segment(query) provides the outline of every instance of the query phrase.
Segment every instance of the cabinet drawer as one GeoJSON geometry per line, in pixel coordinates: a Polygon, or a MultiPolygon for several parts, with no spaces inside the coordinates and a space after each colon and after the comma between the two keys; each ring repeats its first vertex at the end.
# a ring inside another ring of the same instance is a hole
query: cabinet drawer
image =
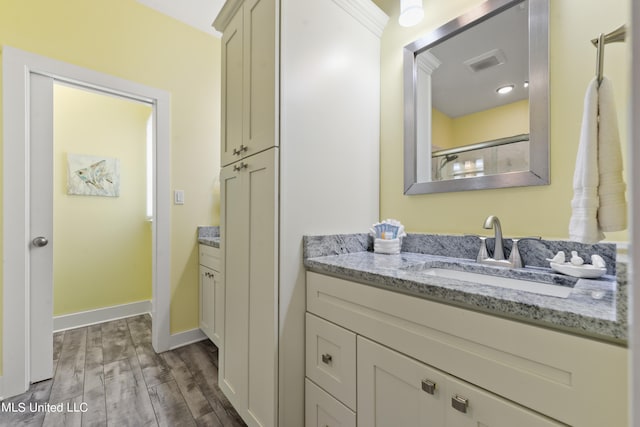
{"type": "Polygon", "coordinates": [[[316,383],[351,409],[355,409],[356,395],[356,335],[349,331],[308,313],[306,313],[306,375],[316,383]]]}
{"type": "Polygon", "coordinates": [[[305,381],[305,427],[324,427],[328,426],[335,427],[356,427],[356,417],[355,413],[320,388],[307,378],[305,381]]]}
{"type": "Polygon", "coordinates": [[[220,253],[220,249],[206,245],[200,244],[199,247],[199,264],[209,268],[216,271],[220,271],[220,267],[221,263],[220,259],[221,257],[220,253]]]}

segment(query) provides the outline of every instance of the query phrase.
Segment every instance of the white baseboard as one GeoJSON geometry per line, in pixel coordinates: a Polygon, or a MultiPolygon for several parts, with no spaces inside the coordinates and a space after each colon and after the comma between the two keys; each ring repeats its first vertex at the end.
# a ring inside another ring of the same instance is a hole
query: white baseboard
{"type": "Polygon", "coordinates": [[[150,300],[145,300],[132,303],[108,307],[81,312],[58,316],[53,317],[53,326],[54,332],[62,331],[91,325],[108,321],[134,316],[151,312],[152,305],[150,300]]]}
{"type": "Polygon", "coordinates": [[[174,334],[170,336],[169,344],[170,350],[177,348],[200,341],[204,340],[209,338],[198,328],[178,333],[174,334]]]}

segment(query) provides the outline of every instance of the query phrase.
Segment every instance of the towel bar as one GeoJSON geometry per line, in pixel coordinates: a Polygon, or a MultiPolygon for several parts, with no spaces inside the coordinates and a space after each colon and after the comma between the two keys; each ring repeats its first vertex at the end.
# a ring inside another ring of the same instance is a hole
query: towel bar
{"type": "Polygon", "coordinates": [[[598,81],[598,85],[600,85],[603,79],[604,57],[604,46],[609,43],[620,42],[624,42],[626,37],[626,26],[623,25],[608,34],[600,33],[598,38],[591,39],[592,44],[597,48],[596,70],[596,74],[598,81]]]}

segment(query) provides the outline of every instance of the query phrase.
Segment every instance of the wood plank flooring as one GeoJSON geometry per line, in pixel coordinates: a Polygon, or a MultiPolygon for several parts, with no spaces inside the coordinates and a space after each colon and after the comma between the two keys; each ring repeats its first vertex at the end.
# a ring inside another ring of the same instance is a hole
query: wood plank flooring
{"type": "Polygon", "coordinates": [[[151,320],[148,314],[67,331],[54,334],[54,378],[31,385],[26,393],[3,401],[0,410],[0,426],[14,427],[21,426],[37,427],[96,426],[138,427],[149,426],[171,427],[186,426],[243,427],[244,423],[218,387],[218,350],[209,340],[203,341],[157,355],[151,346],[151,320]],[[62,403],[63,412],[50,410],[62,403]],[[49,411],[42,407],[49,403],[49,411]]]}

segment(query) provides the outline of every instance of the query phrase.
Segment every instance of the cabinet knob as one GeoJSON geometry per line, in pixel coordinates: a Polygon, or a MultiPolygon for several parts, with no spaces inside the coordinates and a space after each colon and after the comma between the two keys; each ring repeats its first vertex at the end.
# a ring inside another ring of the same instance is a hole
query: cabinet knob
{"type": "Polygon", "coordinates": [[[467,399],[456,394],[456,395],[452,396],[451,403],[452,407],[457,410],[463,413],[466,413],[469,405],[469,403],[468,399],[467,399]]]}
{"type": "Polygon", "coordinates": [[[248,151],[248,146],[244,146],[242,143],[240,147],[240,152],[244,152],[248,151]]]}
{"type": "Polygon", "coordinates": [[[320,357],[322,358],[322,362],[328,365],[332,363],[332,356],[329,354],[324,354],[320,357]]]}
{"type": "Polygon", "coordinates": [[[422,381],[422,390],[429,394],[434,395],[435,393],[436,387],[436,383],[430,380],[426,379],[422,381]]]}
{"type": "Polygon", "coordinates": [[[239,150],[235,148],[234,147],[232,154],[235,155],[239,155],[241,154],[241,150],[239,150]]]}

